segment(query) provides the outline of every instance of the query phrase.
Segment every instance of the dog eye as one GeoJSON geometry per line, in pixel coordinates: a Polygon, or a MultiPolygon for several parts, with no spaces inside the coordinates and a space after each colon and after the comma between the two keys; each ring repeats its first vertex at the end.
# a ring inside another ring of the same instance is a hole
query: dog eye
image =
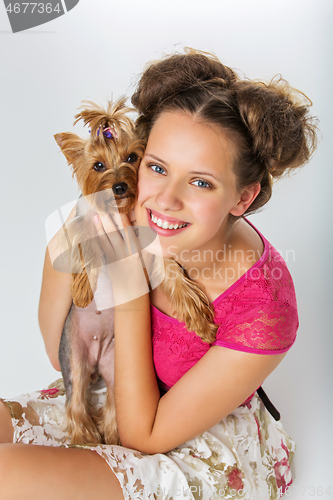
{"type": "Polygon", "coordinates": [[[136,162],[138,158],[137,154],[136,153],[132,153],[128,156],[127,161],[127,162],[132,163],[136,162]]]}
{"type": "Polygon", "coordinates": [[[105,167],[104,163],[100,162],[96,162],[93,167],[95,171],[100,172],[104,172],[106,169],[106,165],[105,167]]]}

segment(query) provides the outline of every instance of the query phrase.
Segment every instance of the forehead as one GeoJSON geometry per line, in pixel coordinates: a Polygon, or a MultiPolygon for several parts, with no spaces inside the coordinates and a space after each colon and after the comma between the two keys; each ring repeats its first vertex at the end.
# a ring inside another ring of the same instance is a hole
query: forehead
{"type": "Polygon", "coordinates": [[[176,110],[178,111],[165,111],[158,117],[153,126],[150,133],[147,145],[146,154],[155,154],[162,158],[166,163],[170,163],[179,159],[184,160],[190,163],[200,164],[207,167],[232,170],[233,162],[235,155],[235,147],[234,142],[226,132],[222,128],[217,125],[210,123],[204,121],[195,115],[176,110]]]}

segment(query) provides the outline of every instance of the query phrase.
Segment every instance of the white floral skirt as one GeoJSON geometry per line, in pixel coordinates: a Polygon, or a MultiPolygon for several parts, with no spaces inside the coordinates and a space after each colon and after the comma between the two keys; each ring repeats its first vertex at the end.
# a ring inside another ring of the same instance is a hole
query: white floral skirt
{"type": "MultiPolygon", "coordinates": [[[[120,446],[110,445],[84,446],[94,451],[104,458],[118,479],[126,500],[218,500],[223,499],[272,500],[281,497],[292,481],[290,466],[295,450],[295,443],[284,430],[280,421],[275,421],[265,407],[256,392],[247,405],[241,406],[208,431],[165,454],[149,455],[120,446]]],[[[14,429],[14,442],[51,446],[71,447],[64,431],[65,403],[65,393],[62,378],[46,389],[28,394],[6,401],[11,410],[14,429]]],[[[102,405],[105,397],[105,389],[102,384],[96,384],[91,391],[93,404],[102,405]]]]}

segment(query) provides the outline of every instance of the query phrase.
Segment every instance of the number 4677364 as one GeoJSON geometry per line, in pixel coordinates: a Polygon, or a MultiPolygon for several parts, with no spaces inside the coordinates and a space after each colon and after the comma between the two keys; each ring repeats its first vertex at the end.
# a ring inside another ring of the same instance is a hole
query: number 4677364
{"type": "Polygon", "coordinates": [[[48,13],[56,12],[60,14],[62,10],[59,3],[54,6],[50,3],[13,3],[9,3],[6,9],[8,13],[17,13],[15,14],[21,13],[25,14],[26,13],[48,13]]]}

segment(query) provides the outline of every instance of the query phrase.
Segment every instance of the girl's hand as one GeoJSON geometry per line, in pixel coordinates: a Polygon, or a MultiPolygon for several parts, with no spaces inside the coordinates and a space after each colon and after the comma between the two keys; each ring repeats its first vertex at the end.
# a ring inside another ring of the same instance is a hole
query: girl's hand
{"type": "Polygon", "coordinates": [[[106,213],[100,213],[92,218],[105,256],[107,271],[113,287],[114,300],[115,306],[129,302],[145,294],[149,293],[149,289],[144,269],[144,263],[142,258],[140,240],[136,234],[129,215],[116,213],[111,216],[106,213]]]}

